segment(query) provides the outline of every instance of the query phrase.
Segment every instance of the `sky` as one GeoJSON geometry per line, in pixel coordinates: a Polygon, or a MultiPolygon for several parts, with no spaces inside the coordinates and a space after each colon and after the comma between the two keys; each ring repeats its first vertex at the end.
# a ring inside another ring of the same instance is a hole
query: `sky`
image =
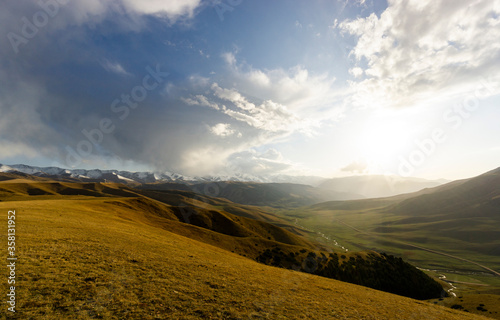
{"type": "Polygon", "coordinates": [[[0,13],[0,163],[71,168],[94,168],[139,171],[169,171],[191,176],[244,174],[264,176],[279,174],[331,177],[367,174],[385,174],[451,180],[475,176],[500,167],[500,0],[470,1],[410,0],[406,1],[344,0],[168,0],[42,0],[38,1],[4,1],[0,13]]]}

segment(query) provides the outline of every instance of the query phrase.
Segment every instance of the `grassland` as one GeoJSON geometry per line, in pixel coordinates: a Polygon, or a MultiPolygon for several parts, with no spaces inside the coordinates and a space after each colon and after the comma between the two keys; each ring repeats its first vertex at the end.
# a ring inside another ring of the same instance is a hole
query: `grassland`
{"type": "MultiPolygon", "coordinates": [[[[224,238],[215,239],[212,244],[181,235],[180,226],[190,228],[188,237],[203,228],[175,222],[177,233],[166,230],[161,216],[153,215],[162,205],[147,206],[122,190],[118,185],[105,185],[116,195],[105,195],[100,191],[92,195],[68,195],[46,194],[26,196],[23,200],[20,194],[4,195],[0,204],[1,220],[6,227],[7,210],[16,210],[18,267],[17,271],[17,319],[288,319],[484,319],[466,313],[346,283],[293,271],[267,266],[213,245],[224,238]]],[[[3,291],[7,290],[7,283],[2,282],[3,291]]],[[[71,185],[77,190],[82,186],[71,185]]]]}
{"type": "MultiPolygon", "coordinates": [[[[488,266],[493,269],[500,270],[500,256],[493,254],[487,254],[486,248],[500,247],[500,238],[490,238],[488,243],[474,242],[469,242],[459,239],[453,238],[433,227],[433,223],[415,223],[401,222],[401,216],[388,214],[377,209],[351,210],[324,210],[302,209],[301,210],[279,211],[284,217],[288,217],[290,222],[297,220],[300,225],[325,235],[330,239],[334,239],[350,250],[374,250],[388,252],[402,257],[423,268],[455,269],[467,272],[484,272],[483,268],[468,262],[434,254],[409,245],[421,246],[433,250],[440,251],[463,258],[488,266]]],[[[471,225],[462,229],[473,228],[479,234],[488,230],[498,229],[498,221],[487,219],[480,224],[471,225]]]]}
{"type": "MultiPolygon", "coordinates": [[[[432,190],[425,190],[415,195],[405,195],[391,198],[325,203],[305,208],[290,210],[274,210],[277,214],[311,231],[315,239],[328,243],[337,243],[350,251],[367,250],[383,251],[401,257],[418,267],[430,270],[429,274],[437,278],[445,274],[447,280],[453,281],[454,291],[460,298],[452,296],[432,302],[500,319],[498,307],[500,296],[500,235],[500,221],[498,201],[498,171],[471,180],[458,182],[432,190]]],[[[447,282],[442,283],[450,287],[447,282]]]]}

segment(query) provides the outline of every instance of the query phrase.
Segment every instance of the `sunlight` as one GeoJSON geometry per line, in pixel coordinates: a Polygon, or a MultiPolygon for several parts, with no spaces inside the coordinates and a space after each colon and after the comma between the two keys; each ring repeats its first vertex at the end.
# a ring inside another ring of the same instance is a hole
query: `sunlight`
{"type": "Polygon", "coordinates": [[[398,117],[383,116],[382,118],[378,117],[373,118],[366,122],[359,132],[358,148],[359,152],[369,165],[370,173],[383,173],[381,172],[374,172],[382,169],[386,169],[397,159],[398,155],[402,154],[406,146],[412,141],[413,135],[411,128],[408,128],[407,122],[398,117]]]}

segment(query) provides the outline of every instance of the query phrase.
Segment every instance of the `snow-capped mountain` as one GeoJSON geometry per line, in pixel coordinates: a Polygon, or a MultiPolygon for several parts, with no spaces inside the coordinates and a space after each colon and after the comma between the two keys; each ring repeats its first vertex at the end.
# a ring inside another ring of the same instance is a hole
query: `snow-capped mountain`
{"type": "Polygon", "coordinates": [[[318,177],[299,177],[283,175],[265,176],[256,176],[245,174],[240,174],[229,176],[214,176],[192,177],[170,172],[135,172],[115,170],[106,170],[94,169],[90,170],[82,169],[66,169],[55,167],[39,167],[20,164],[10,165],[4,165],[0,164],[0,172],[18,172],[43,177],[47,177],[59,179],[72,179],[86,181],[137,183],[172,182],[189,184],[201,182],[233,181],[244,182],[279,183],[292,183],[316,185],[325,179],[318,177]]]}

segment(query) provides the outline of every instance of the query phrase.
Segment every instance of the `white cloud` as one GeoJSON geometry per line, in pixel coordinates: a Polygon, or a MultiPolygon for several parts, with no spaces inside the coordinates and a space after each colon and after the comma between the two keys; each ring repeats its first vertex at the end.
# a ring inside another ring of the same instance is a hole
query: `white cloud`
{"type": "Polygon", "coordinates": [[[366,76],[364,80],[350,83],[355,92],[351,102],[356,105],[367,106],[377,104],[383,106],[407,106],[433,99],[438,95],[442,97],[463,94],[464,90],[473,90],[483,76],[495,75],[500,72],[500,45],[498,41],[500,37],[500,1],[459,1],[451,3],[444,0],[389,1],[389,7],[381,14],[380,18],[373,14],[365,18],[343,21],[337,27],[342,33],[357,36],[357,43],[350,54],[356,58],[357,66],[349,71],[356,76],[363,70],[366,76]]]}
{"type": "Polygon", "coordinates": [[[224,89],[220,87],[217,83],[213,83],[211,87],[216,97],[225,100],[229,101],[235,104],[239,108],[248,111],[255,110],[255,105],[249,102],[238,92],[234,89],[224,89]]]}
{"type": "Polygon", "coordinates": [[[283,157],[281,153],[275,149],[274,148],[270,148],[265,152],[260,155],[261,158],[263,158],[278,161],[282,161],[283,159],[283,157]]]}
{"type": "MultiPolygon", "coordinates": [[[[232,129],[230,124],[224,123],[219,123],[212,127],[210,127],[210,131],[214,134],[221,137],[225,137],[230,136],[236,133],[236,131],[232,129]]],[[[240,134],[239,134],[240,136],[242,135],[240,134]]]]}
{"type": "Polygon", "coordinates": [[[107,60],[101,63],[101,64],[106,71],[111,72],[121,75],[130,75],[130,73],[125,70],[122,65],[116,62],[114,63],[110,61],[107,60]]]}
{"type": "Polygon", "coordinates": [[[244,63],[238,63],[234,53],[229,52],[222,55],[229,69],[230,73],[227,77],[227,83],[237,83],[239,91],[244,93],[249,96],[256,97],[262,100],[270,100],[286,106],[292,110],[296,111],[303,110],[309,115],[313,114],[315,108],[324,108],[339,100],[339,90],[336,90],[333,86],[335,78],[325,74],[312,75],[307,69],[299,65],[286,70],[280,68],[276,69],[266,70],[257,69],[244,63]]]}
{"type": "Polygon", "coordinates": [[[353,173],[367,173],[368,171],[368,164],[364,161],[355,161],[342,168],[341,167],[341,171],[353,173]]]}
{"type": "Polygon", "coordinates": [[[353,76],[357,78],[358,77],[362,76],[364,72],[362,68],[356,67],[349,69],[349,73],[353,75],[353,76]]]}
{"type": "Polygon", "coordinates": [[[124,5],[128,8],[140,14],[154,15],[165,16],[170,19],[174,20],[181,16],[192,17],[196,8],[201,4],[201,0],[167,0],[169,1],[161,0],[123,0],[124,5]]]}
{"type": "Polygon", "coordinates": [[[293,131],[299,123],[299,118],[284,106],[269,100],[264,101],[258,105],[250,102],[238,92],[234,89],[226,89],[222,88],[215,82],[211,87],[216,97],[231,103],[236,107],[236,111],[227,107],[223,107],[223,112],[234,119],[238,120],[258,129],[273,132],[284,131],[282,132],[293,131]]]}
{"type": "Polygon", "coordinates": [[[333,88],[334,79],[326,74],[312,75],[306,68],[299,66],[286,70],[280,69],[267,70],[254,68],[244,63],[239,63],[236,57],[238,50],[223,54],[222,58],[225,62],[229,72],[223,77],[217,77],[217,82],[211,82],[205,78],[201,83],[196,76],[189,79],[188,91],[192,94],[180,100],[189,105],[207,107],[219,112],[206,113],[205,117],[209,117],[210,122],[217,124],[207,128],[211,134],[203,138],[203,145],[182,152],[182,168],[193,174],[205,170],[205,172],[217,172],[223,168],[223,163],[234,172],[247,172],[252,174],[279,173],[295,174],[300,171],[298,166],[287,161],[275,150],[271,149],[263,153],[251,150],[279,141],[283,142],[290,138],[293,133],[299,133],[309,136],[314,135],[323,122],[338,118],[343,113],[341,91],[333,88]],[[225,138],[222,144],[220,137],[225,138]]]}
{"type": "Polygon", "coordinates": [[[209,107],[216,110],[220,110],[220,107],[215,103],[208,101],[207,97],[203,95],[197,95],[191,98],[181,98],[182,101],[189,105],[193,106],[195,105],[200,106],[204,106],[209,107]]]}
{"type": "MultiPolygon", "coordinates": [[[[198,8],[202,6],[202,0],[196,0],[124,0],[113,1],[105,0],[72,0],[70,1],[55,1],[59,5],[58,9],[64,14],[58,14],[57,19],[53,19],[50,24],[52,29],[64,29],[68,25],[96,24],[107,18],[113,19],[117,17],[124,18],[124,21],[119,22],[115,21],[125,29],[129,29],[136,30],[144,27],[144,22],[139,19],[142,16],[155,16],[163,19],[167,24],[173,24],[180,20],[186,20],[194,17],[198,8]]],[[[33,7],[39,10],[38,6],[33,7]]],[[[30,4],[25,5],[27,8],[30,4]]]]}
{"type": "Polygon", "coordinates": [[[235,66],[236,62],[236,59],[234,54],[230,52],[225,52],[227,53],[222,54],[222,57],[227,64],[231,66],[235,66]]]}
{"type": "Polygon", "coordinates": [[[274,149],[268,149],[265,153],[260,153],[253,149],[234,153],[228,157],[228,167],[235,172],[242,172],[254,175],[265,175],[281,173],[294,173],[294,164],[283,159],[282,155],[274,149]]]}
{"type": "Polygon", "coordinates": [[[271,81],[268,75],[263,72],[264,71],[258,70],[253,70],[248,73],[249,80],[253,83],[257,85],[257,86],[266,87],[271,85],[271,81]]]}
{"type": "Polygon", "coordinates": [[[212,108],[215,112],[208,115],[216,124],[207,128],[211,135],[205,136],[196,147],[183,151],[182,169],[193,174],[212,172],[218,174],[244,172],[255,174],[262,174],[269,172],[278,173],[291,167],[276,150],[269,150],[261,154],[254,155],[248,160],[243,159],[248,151],[275,141],[282,141],[295,132],[309,132],[311,124],[308,120],[301,119],[286,106],[270,100],[251,99],[234,88],[224,88],[217,83],[213,83],[205,88],[199,86],[198,90],[204,93],[180,99],[186,104],[212,108]],[[222,145],[220,138],[225,138],[222,145]],[[224,170],[229,167],[229,172],[224,170]]]}

